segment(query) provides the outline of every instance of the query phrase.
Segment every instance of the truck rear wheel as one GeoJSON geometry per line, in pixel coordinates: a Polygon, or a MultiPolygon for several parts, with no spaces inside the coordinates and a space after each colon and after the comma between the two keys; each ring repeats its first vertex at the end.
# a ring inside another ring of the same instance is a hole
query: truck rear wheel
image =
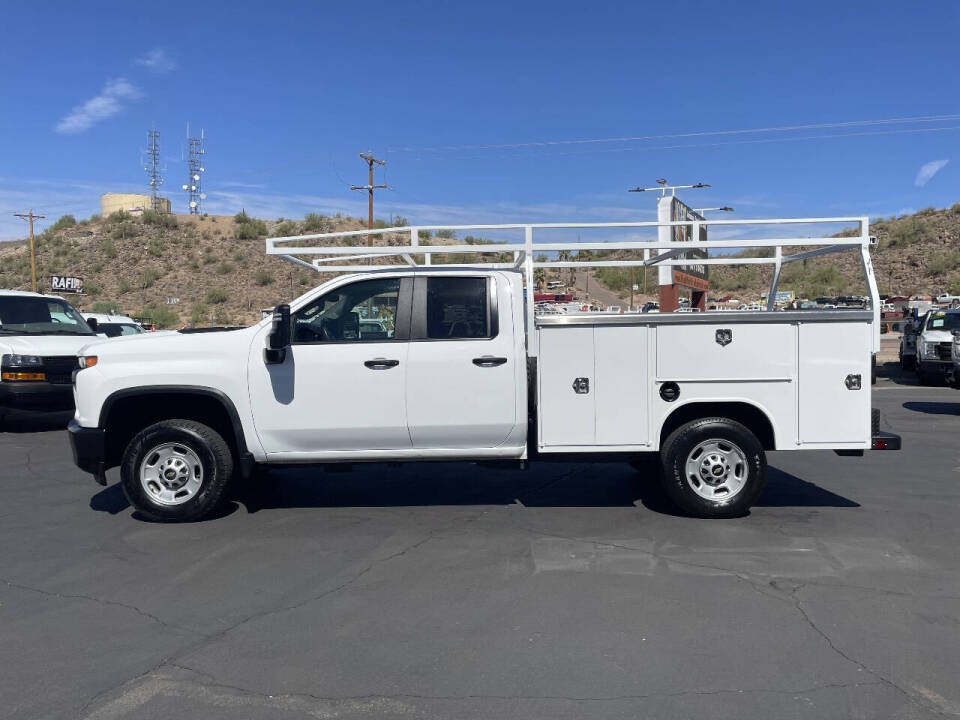
{"type": "Polygon", "coordinates": [[[766,478],[766,458],[762,445],[753,433],[740,423],[726,418],[715,417],[697,419],[679,427],[668,436],[661,449],[661,478],[665,491],[678,506],[695,517],[716,518],[740,516],[747,511],[762,491],[766,478]]]}
{"type": "Polygon", "coordinates": [[[215,430],[203,424],[188,420],[174,419],[160,422],[143,429],[130,442],[124,452],[121,465],[121,484],[126,497],[137,510],[152,521],[181,522],[201,519],[211,513],[220,504],[233,473],[233,459],[229,446],[215,430]]]}

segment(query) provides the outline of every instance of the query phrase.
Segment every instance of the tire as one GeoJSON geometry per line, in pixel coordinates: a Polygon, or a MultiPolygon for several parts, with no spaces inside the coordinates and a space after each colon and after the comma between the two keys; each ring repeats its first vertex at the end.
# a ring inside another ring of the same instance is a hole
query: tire
{"type": "Polygon", "coordinates": [[[661,481],[665,491],[678,506],[692,516],[704,518],[724,518],[742,516],[752,506],[766,483],[766,459],[763,447],[754,434],[741,423],[726,418],[712,417],[694,420],[676,429],[668,436],[661,449],[661,481]]]}
{"type": "Polygon", "coordinates": [[[233,457],[229,447],[220,434],[208,426],[191,420],[171,419],[147,427],[134,436],[124,451],[121,464],[121,486],[131,505],[148,519],[163,522],[184,522],[202,519],[214,511],[223,499],[233,474],[233,457]]]}

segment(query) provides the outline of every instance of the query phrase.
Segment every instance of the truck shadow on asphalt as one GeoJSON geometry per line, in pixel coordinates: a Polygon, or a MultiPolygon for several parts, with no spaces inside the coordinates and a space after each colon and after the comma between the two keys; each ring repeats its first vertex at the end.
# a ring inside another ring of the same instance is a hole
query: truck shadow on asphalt
{"type": "Polygon", "coordinates": [[[947,415],[960,416],[960,402],[941,402],[919,401],[909,401],[902,404],[903,408],[916,412],[937,415],[947,415]]]}
{"type": "MultiPolygon", "coordinates": [[[[659,514],[683,516],[665,494],[654,477],[642,475],[626,464],[599,464],[593,474],[590,466],[549,463],[527,472],[473,467],[466,470],[458,464],[417,464],[397,468],[374,464],[361,467],[349,472],[331,472],[308,468],[286,468],[272,469],[249,481],[238,483],[224,507],[212,519],[229,515],[243,507],[249,515],[265,510],[297,508],[458,506],[476,505],[572,508],[598,508],[642,506],[659,514]]],[[[774,467],[769,467],[767,485],[754,507],[814,508],[818,507],[855,508],[859,503],[774,467]]],[[[124,512],[130,507],[119,485],[114,483],[94,495],[90,501],[91,509],[112,514],[124,512]]]]}

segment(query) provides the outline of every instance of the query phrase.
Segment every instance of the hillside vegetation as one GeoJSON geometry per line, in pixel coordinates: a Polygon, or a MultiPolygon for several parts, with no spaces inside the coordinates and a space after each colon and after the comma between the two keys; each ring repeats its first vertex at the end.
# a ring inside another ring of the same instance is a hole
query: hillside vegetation
{"type": "MultiPolygon", "coordinates": [[[[247,324],[258,320],[260,310],[291,299],[329,278],[265,255],[264,237],[364,229],[366,223],[356,218],[310,214],[301,220],[282,219],[268,221],[252,218],[242,212],[234,216],[159,215],[150,211],[138,218],[121,213],[77,222],[72,216],[64,216],[37,237],[37,269],[39,289],[48,291],[51,274],[83,276],[86,295],[74,298],[76,306],[89,311],[115,311],[154,319],[160,327],[247,324]]],[[[926,209],[912,215],[871,222],[871,231],[879,240],[872,257],[881,292],[904,294],[960,293],[960,202],[947,210],[926,209]]],[[[803,297],[864,292],[859,255],[847,251],[785,266],[779,286],[803,297]]],[[[770,268],[763,266],[711,267],[711,285],[714,292],[731,292],[752,300],[769,286],[770,268]]],[[[30,288],[30,259],[25,240],[0,244],[0,288],[24,289],[30,288]]],[[[626,298],[630,288],[630,269],[606,268],[597,270],[593,278],[626,298]]],[[[441,233],[431,240],[438,244],[461,242],[480,245],[487,240],[441,233]]],[[[647,288],[655,293],[656,270],[647,269],[647,288]]],[[[398,244],[400,237],[377,238],[376,243],[398,244]]],[[[447,256],[447,262],[467,262],[467,257],[447,256]]],[[[635,270],[634,281],[642,285],[642,271],[635,270]]],[[[365,243],[363,236],[353,242],[365,243]]]]}

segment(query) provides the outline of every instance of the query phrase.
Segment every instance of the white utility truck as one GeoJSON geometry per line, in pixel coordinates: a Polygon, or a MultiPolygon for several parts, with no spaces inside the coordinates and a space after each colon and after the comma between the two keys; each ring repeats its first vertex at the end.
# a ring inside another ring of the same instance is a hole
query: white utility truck
{"type": "Polygon", "coordinates": [[[743,239],[681,242],[654,238],[588,242],[534,241],[534,233],[616,231],[621,238],[672,226],[693,225],[690,237],[700,238],[700,221],[409,227],[267,239],[267,252],[311,269],[340,274],[249,328],[123,337],[82,349],[75,378],[76,415],[69,427],[76,463],[105,485],[105,470],[119,465],[123,489],[132,504],[149,518],[178,521],[202,517],[217,507],[234,475],[249,476],[257,465],[386,461],[507,461],[523,465],[538,458],[633,461],[658,452],[664,486],[677,505],[695,516],[722,517],[745,513],[764,488],[767,450],[834,450],[843,455],[862,455],[865,450],[899,449],[900,437],[878,430],[878,414],[871,410],[871,361],[879,342],[879,299],[871,265],[866,217],[709,222],[748,229],[743,239]],[[871,299],[870,310],[774,312],[773,307],[753,312],[609,314],[599,313],[535,314],[533,283],[536,268],[661,265],[683,269],[690,248],[698,250],[697,264],[771,264],[773,299],[783,264],[846,249],[860,254],[871,299]],[[419,230],[516,232],[519,243],[420,245],[419,230]],[[758,227],[856,223],[855,236],[756,239],[758,227]],[[702,250],[767,247],[770,257],[710,256],[702,250]],[[471,254],[476,264],[433,264],[447,254],[471,254]],[[637,259],[611,259],[612,250],[632,252],[637,259]],[[383,237],[382,244],[367,246],[367,234],[383,237]]]}

